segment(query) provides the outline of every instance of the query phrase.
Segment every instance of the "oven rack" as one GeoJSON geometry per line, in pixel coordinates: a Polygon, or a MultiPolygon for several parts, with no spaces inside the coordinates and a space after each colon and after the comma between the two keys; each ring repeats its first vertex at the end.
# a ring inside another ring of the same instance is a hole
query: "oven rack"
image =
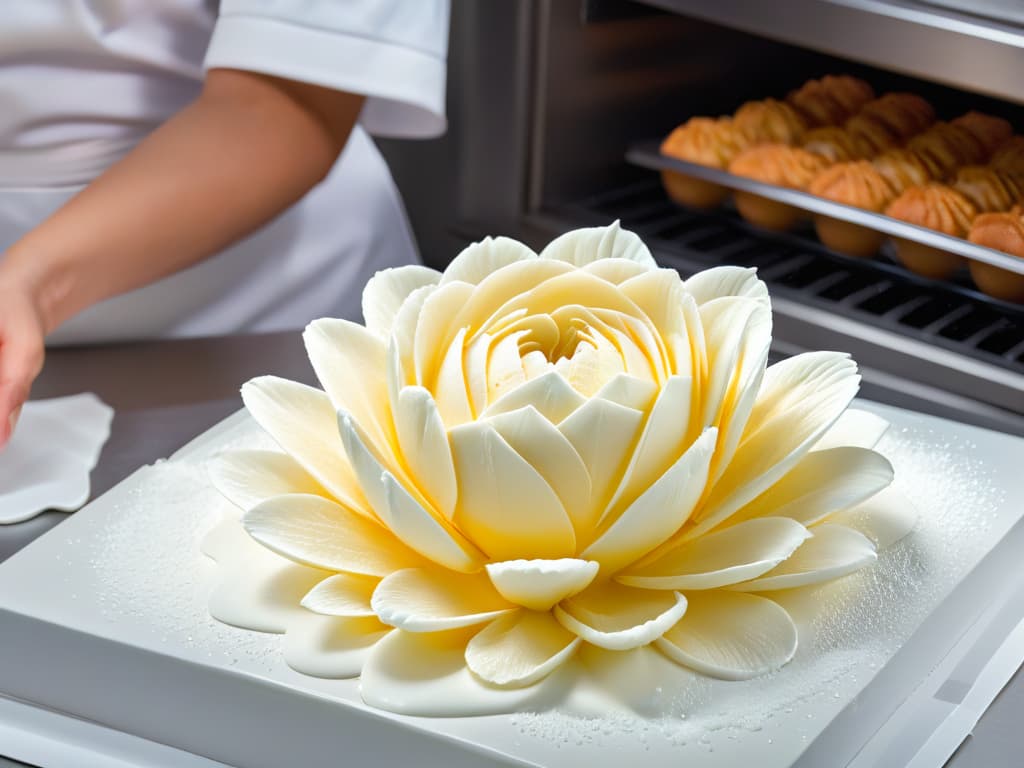
{"type": "Polygon", "coordinates": [[[986,263],[1024,276],[1024,258],[1017,257],[958,238],[883,215],[838,203],[798,190],[790,189],[735,175],[722,170],[684,161],[663,155],[659,151],[660,142],[647,141],[636,144],[627,151],[626,158],[632,164],[653,170],[673,171],[719,184],[729,189],[749,192],[813,213],[820,214],[869,228],[905,240],[911,241],[959,255],[967,259],[986,263]]]}
{"type": "Polygon", "coordinates": [[[817,244],[812,231],[800,234],[768,232],[745,223],[732,209],[704,212],[686,210],[669,200],[657,179],[647,179],[606,191],[567,206],[567,212],[576,219],[599,223],[618,218],[624,227],[639,233],[666,265],[677,267],[684,274],[723,263],[754,267],[770,287],[771,294],[918,340],[999,368],[1014,390],[1023,389],[1019,394],[1008,396],[1024,410],[1024,391],[1020,374],[1024,374],[1024,307],[988,297],[964,283],[931,280],[912,274],[885,258],[871,260],[846,257],[817,244]]]}

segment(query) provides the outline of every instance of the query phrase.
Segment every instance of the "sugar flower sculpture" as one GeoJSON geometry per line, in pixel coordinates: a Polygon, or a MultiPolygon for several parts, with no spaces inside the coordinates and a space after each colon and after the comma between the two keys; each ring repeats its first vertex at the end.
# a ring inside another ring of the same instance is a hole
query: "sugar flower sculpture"
{"type": "MultiPolygon", "coordinates": [[[[303,337],[322,390],[272,377],[257,378],[243,386],[244,405],[282,451],[243,450],[221,454],[211,471],[215,486],[243,512],[236,523],[271,556],[304,573],[300,610],[338,619],[332,626],[336,643],[361,650],[337,674],[385,669],[432,642],[456,646],[469,676],[485,689],[523,689],[536,685],[589,645],[618,652],[649,646],[670,660],[703,675],[739,681],[785,666],[797,650],[798,630],[788,612],[769,595],[832,580],[873,564],[878,549],[902,537],[914,524],[905,500],[891,497],[892,466],[874,447],[887,425],[867,412],[847,409],[860,384],[855,364],[844,353],[811,351],[767,367],[772,321],[768,292],[752,269],[712,268],[683,281],[675,270],[659,268],[639,237],[614,225],[568,232],[538,254],[517,241],[499,237],[470,245],[442,272],[414,265],[379,272],[362,294],[365,325],[334,319],[317,320],[303,337]]],[[[245,577],[227,575],[215,597],[223,607],[245,577]]],[[[375,675],[363,674],[363,698],[388,708],[388,698],[373,694],[375,675]]]]}

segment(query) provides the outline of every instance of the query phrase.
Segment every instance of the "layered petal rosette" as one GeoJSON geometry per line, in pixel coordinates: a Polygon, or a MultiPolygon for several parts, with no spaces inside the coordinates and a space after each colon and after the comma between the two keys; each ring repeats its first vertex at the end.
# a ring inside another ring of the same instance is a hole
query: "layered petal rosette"
{"type": "MultiPolygon", "coordinates": [[[[772,321],[767,289],[751,270],[722,266],[682,281],[676,271],[659,268],[638,236],[614,226],[569,232],[538,254],[512,239],[487,239],[464,250],[443,273],[415,265],[378,273],[365,287],[363,305],[366,326],[332,318],[313,322],[303,338],[323,390],[271,377],[255,379],[242,388],[247,410],[283,450],[226,452],[211,471],[218,489],[244,511],[240,524],[280,565],[295,602],[328,622],[334,643],[348,653],[347,675],[400,662],[411,650],[435,642],[456,650],[475,682],[496,689],[530,688],[562,666],[586,644],[618,652],[649,646],[677,664],[717,678],[744,679],[773,670],[792,659],[798,640],[795,622],[771,595],[844,576],[874,562],[877,549],[903,536],[914,523],[908,504],[891,490],[892,466],[873,448],[887,425],[869,413],[848,409],[860,383],[855,364],[845,354],[814,351],[767,367],[772,321]]],[[[229,606],[244,577],[226,578],[215,598],[214,614],[234,623],[247,623],[229,606]]],[[[363,697],[381,704],[364,677],[363,697]]]]}

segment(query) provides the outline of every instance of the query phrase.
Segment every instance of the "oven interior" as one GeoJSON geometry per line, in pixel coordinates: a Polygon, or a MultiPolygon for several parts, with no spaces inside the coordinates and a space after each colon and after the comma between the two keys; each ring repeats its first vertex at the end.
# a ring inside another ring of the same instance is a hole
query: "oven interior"
{"type": "MultiPolygon", "coordinates": [[[[781,357],[808,349],[832,348],[852,353],[864,372],[864,396],[1024,436],[1024,306],[998,301],[975,290],[965,276],[939,282],[913,275],[885,254],[873,260],[849,258],[821,246],[811,229],[785,234],[768,233],[744,222],[729,207],[709,213],[681,208],[666,197],[656,173],[630,164],[625,155],[637,142],[659,139],[690,116],[732,113],[745,100],[783,96],[809,79],[836,72],[864,77],[879,92],[902,90],[922,94],[945,120],[972,109],[1005,117],[1024,134],[1024,80],[1018,95],[995,67],[1006,67],[1007,51],[990,40],[993,21],[973,17],[967,42],[935,33],[925,39],[950,50],[921,49],[916,55],[880,42],[894,35],[885,24],[846,32],[828,7],[858,3],[811,0],[775,5],[781,31],[800,26],[783,17],[791,13],[824,14],[799,46],[740,29],[762,26],[778,37],[772,21],[757,19],[765,4],[692,2],[679,0],[640,3],[611,0],[480,3],[455,1],[449,62],[449,135],[436,142],[384,145],[428,264],[441,267],[465,244],[488,234],[509,234],[539,247],[562,230],[618,220],[643,236],[661,262],[686,274],[721,263],[756,267],[771,289],[776,316],[774,352],[781,357]],[[854,57],[822,52],[854,50],[854,57]],[[946,64],[933,70],[935,56],[946,64]]],[[[908,36],[917,46],[925,18],[942,30],[956,14],[932,4],[915,3],[908,36]]],[[[1005,19],[998,24],[1004,37],[1015,28],[1005,19]]],[[[1024,52],[1024,27],[1019,27],[1020,50],[1024,52]]]]}

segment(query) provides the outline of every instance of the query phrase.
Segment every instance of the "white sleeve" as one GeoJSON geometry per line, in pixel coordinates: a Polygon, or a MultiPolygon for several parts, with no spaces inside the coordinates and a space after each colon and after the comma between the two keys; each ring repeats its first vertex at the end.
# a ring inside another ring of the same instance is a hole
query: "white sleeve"
{"type": "Polygon", "coordinates": [[[393,137],[427,137],[442,134],[446,128],[445,109],[446,65],[450,0],[223,0],[203,66],[246,70],[319,85],[367,96],[359,122],[372,134],[393,137]]]}

